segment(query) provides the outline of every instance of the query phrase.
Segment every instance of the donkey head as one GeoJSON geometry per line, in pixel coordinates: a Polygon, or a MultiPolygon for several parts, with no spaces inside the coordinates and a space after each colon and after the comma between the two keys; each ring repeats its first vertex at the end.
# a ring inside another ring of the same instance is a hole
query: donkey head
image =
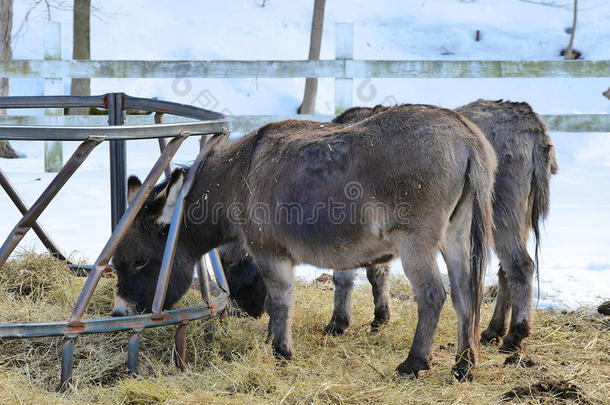
{"type": "Polygon", "coordinates": [[[227,245],[222,246],[218,249],[232,299],[241,311],[251,317],[258,318],[265,312],[265,299],[267,291],[259,270],[252,257],[243,248],[240,243],[232,243],[227,245]]]}
{"type": "MultiPolygon", "coordinates": [[[[150,312],[162,259],[172,214],[185,174],[184,169],[176,169],[169,180],[161,183],[155,187],[122,240],[112,259],[112,266],[118,276],[118,290],[114,305],[113,316],[123,316],[143,312],[150,312]]],[[[195,260],[186,250],[179,245],[175,255],[173,267],[164,307],[169,308],[186,292],[192,280],[195,260]]],[[[131,202],[141,185],[140,179],[132,175],[128,181],[128,201],[131,202]]]]}

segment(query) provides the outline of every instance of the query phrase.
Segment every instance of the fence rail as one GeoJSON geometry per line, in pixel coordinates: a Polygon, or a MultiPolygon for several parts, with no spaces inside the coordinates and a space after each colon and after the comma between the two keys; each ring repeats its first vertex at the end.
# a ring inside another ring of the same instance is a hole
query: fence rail
{"type": "MultiPolygon", "coordinates": [[[[610,114],[541,114],[550,131],[557,132],[610,132],[610,114]]],[[[0,126],[38,126],[43,125],[104,127],[107,123],[107,116],[46,116],[41,115],[37,116],[0,116],[0,126]]],[[[266,124],[289,119],[306,120],[325,122],[331,121],[335,115],[308,115],[286,114],[284,115],[243,115],[227,117],[231,123],[232,133],[246,133],[266,124]]],[[[153,116],[143,115],[127,115],[125,125],[135,126],[151,124],[153,116]]],[[[183,118],[166,115],[164,121],[168,124],[188,121],[183,118]]],[[[27,135],[23,132],[21,137],[27,135]]],[[[106,126],[103,130],[109,130],[106,126]]]]}
{"type": "Polygon", "coordinates": [[[64,78],[273,78],[325,77],[334,78],[530,78],[557,77],[585,78],[606,77],[610,76],[610,60],[586,61],[587,60],[563,61],[515,61],[429,60],[407,61],[369,60],[335,59],[314,61],[302,60],[230,61],[147,61],[125,60],[13,60],[0,64],[0,77],[21,78],[59,77],[64,78]]]}

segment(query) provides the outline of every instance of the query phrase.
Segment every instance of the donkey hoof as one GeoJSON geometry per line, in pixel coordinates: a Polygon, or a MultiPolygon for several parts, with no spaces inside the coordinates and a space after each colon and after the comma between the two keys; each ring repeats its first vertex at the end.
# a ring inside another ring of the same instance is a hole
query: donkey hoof
{"type": "Polygon", "coordinates": [[[371,322],[370,326],[371,328],[371,332],[374,333],[379,331],[380,327],[388,323],[389,321],[389,319],[381,318],[376,318],[371,322]]]}
{"type": "Polygon", "coordinates": [[[471,381],[473,380],[473,376],[471,371],[474,366],[470,351],[469,350],[461,355],[457,355],[456,358],[457,363],[453,367],[451,372],[454,378],[459,382],[471,381]]]}
{"type": "Polygon", "coordinates": [[[348,328],[349,324],[345,322],[335,320],[331,320],[328,325],[324,328],[324,332],[327,334],[332,335],[340,335],[344,334],[345,330],[348,328]]]}
{"type": "Polygon", "coordinates": [[[512,353],[520,351],[522,348],[522,340],[530,335],[530,327],[529,323],[525,320],[518,322],[511,325],[509,332],[502,340],[502,345],[499,350],[503,353],[512,353]]]}
{"type": "Polygon", "coordinates": [[[428,360],[415,358],[408,355],[408,358],[398,366],[396,370],[400,376],[404,377],[417,378],[421,370],[430,370],[430,365],[428,360]]]}
{"type": "Polygon", "coordinates": [[[335,336],[344,334],[345,330],[346,329],[340,328],[332,324],[328,324],[324,329],[325,334],[331,335],[335,336]]]}
{"type": "Polygon", "coordinates": [[[485,329],[481,334],[480,343],[486,345],[498,345],[502,336],[503,335],[495,331],[489,329],[485,329]]]}
{"type": "Polygon", "coordinates": [[[284,363],[286,361],[291,360],[293,355],[291,350],[286,348],[276,348],[274,345],[273,350],[273,355],[280,363],[284,363]]]}
{"type": "Polygon", "coordinates": [[[473,380],[473,376],[470,367],[466,368],[457,365],[453,367],[451,372],[454,378],[459,382],[466,382],[466,381],[470,382],[473,380]]]}
{"type": "Polygon", "coordinates": [[[499,352],[504,353],[508,353],[508,354],[517,352],[521,351],[522,347],[521,339],[508,334],[508,335],[504,336],[502,340],[502,344],[499,349],[499,352]]]}

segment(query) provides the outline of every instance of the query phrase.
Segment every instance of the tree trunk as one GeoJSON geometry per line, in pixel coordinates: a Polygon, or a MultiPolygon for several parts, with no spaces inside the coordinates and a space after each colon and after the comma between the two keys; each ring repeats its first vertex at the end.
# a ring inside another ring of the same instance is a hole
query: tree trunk
{"type": "MultiPolygon", "coordinates": [[[[321,41],[323,28],[325,0],[314,0],[314,7],[311,32],[309,54],[308,60],[319,60],[320,56],[321,41]]],[[[315,101],[317,93],[317,78],[306,78],[304,95],[302,103],[298,110],[298,114],[314,114],[315,110],[315,101]]]]}
{"type": "MultiPolygon", "coordinates": [[[[78,60],[90,60],[90,20],[91,0],[74,0],[73,15],[73,59],[78,60]]],[[[90,95],[90,78],[83,79],[79,78],[71,80],[71,95],[82,95],[86,96],[90,95]]],[[[88,114],[88,108],[70,108],[67,114],[74,115],[84,115],[88,114]]]]}
{"type": "MultiPolygon", "coordinates": [[[[12,60],[11,36],[13,13],[13,0],[0,0],[0,61],[12,60]]],[[[8,78],[0,78],[0,96],[8,96],[9,84],[8,78]]],[[[6,114],[6,110],[0,110],[0,115],[6,114]]]]}
{"type": "Polygon", "coordinates": [[[0,140],[0,158],[18,158],[18,156],[11,146],[8,141],[4,140],[0,140]]]}
{"type": "Polygon", "coordinates": [[[572,60],[577,59],[579,55],[573,52],[573,46],[576,28],[577,20],[577,0],[574,0],[573,22],[570,39],[568,46],[564,52],[564,56],[565,60],[572,60]]]}
{"type": "MultiPolygon", "coordinates": [[[[0,61],[3,61],[12,59],[11,36],[13,13],[13,0],[0,0],[0,61]]],[[[17,158],[17,155],[8,142],[4,140],[0,140],[0,157],[5,158],[17,158]]],[[[0,96],[7,96],[9,89],[9,82],[8,78],[0,78],[0,96]]],[[[0,109],[0,115],[6,114],[5,109],[0,109]]]]}

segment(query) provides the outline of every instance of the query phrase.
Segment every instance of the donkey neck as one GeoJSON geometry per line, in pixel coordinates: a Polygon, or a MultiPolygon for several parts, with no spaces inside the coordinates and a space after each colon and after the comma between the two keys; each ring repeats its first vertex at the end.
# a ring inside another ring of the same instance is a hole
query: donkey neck
{"type": "Polygon", "coordinates": [[[241,180],[241,173],[247,166],[240,146],[243,142],[239,141],[220,147],[211,154],[206,161],[185,201],[184,224],[183,226],[186,246],[195,257],[200,256],[219,246],[238,240],[238,232],[237,223],[231,215],[231,209],[239,206],[245,193],[245,186],[241,180]]]}

